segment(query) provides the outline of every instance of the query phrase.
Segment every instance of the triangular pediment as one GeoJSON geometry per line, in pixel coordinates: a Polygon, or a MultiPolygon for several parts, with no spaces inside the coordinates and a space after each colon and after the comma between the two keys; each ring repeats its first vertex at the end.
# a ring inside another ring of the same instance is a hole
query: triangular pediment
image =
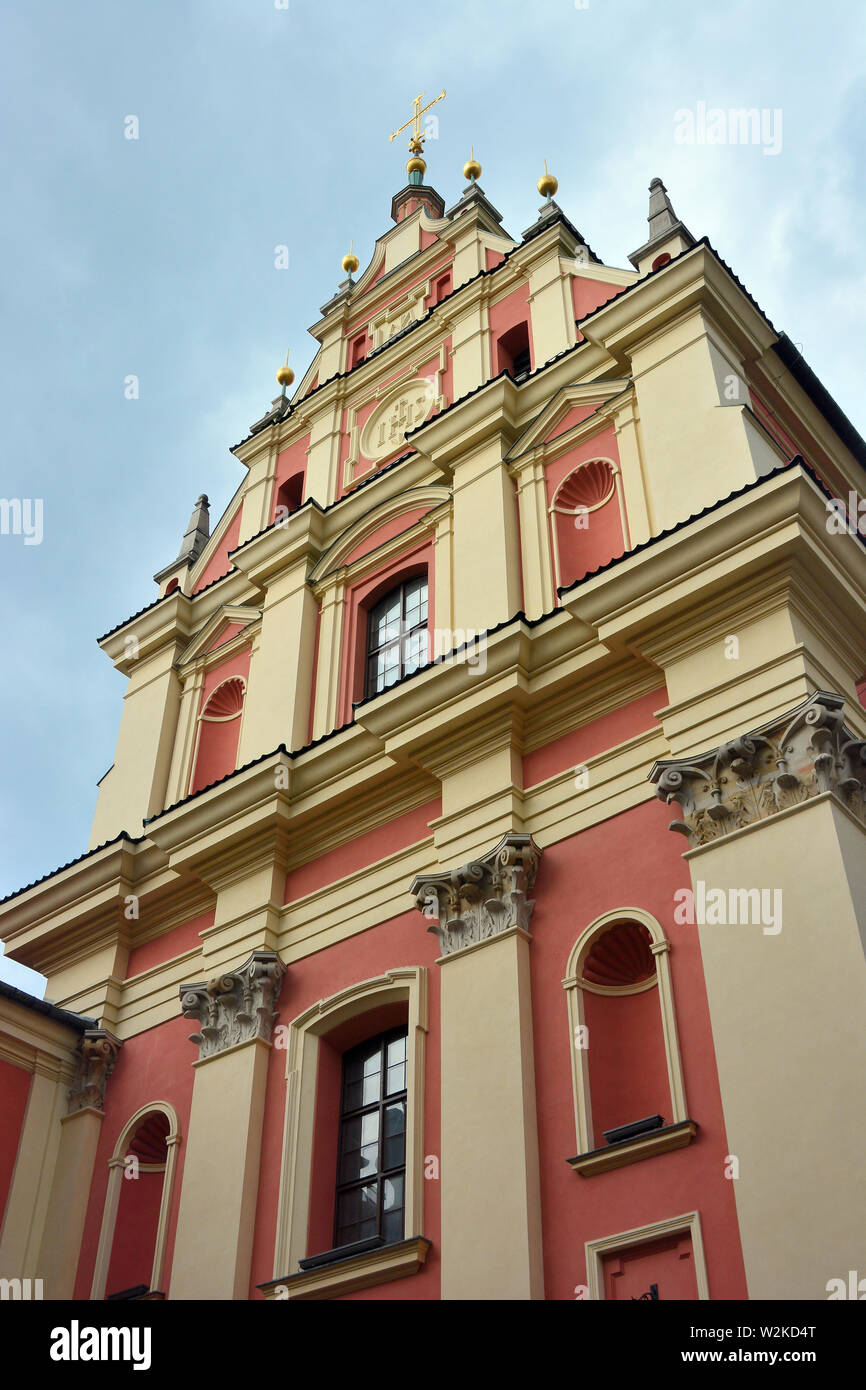
{"type": "Polygon", "coordinates": [[[182,653],[178,662],[179,667],[188,665],[221,645],[219,638],[230,629],[242,629],[261,618],[261,610],[253,607],[235,604],[223,604],[199,630],[182,653]]]}
{"type": "Polygon", "coordinates": [[[551,398],[511,448],[505,460],[511,462],[530,451],[553,441],[581,425],[598,410],[632,387],[630,379],[623,378],[612,381],[572,384],[562,388],[551,398]]]}

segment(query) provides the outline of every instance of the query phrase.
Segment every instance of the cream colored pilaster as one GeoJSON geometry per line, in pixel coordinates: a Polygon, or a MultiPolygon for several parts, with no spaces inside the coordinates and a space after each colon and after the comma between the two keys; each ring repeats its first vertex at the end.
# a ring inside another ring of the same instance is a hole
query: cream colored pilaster
{"type": "Polygon", "coordinates": [[[336,727],[337,719],[341,665],[340,656],[344,610],[342,586],[331,582],[322,593],[317,660],[313,728],[313,738],[316,739],[336,727]]]}
{"type": "MultiPolygon", "coordinates": [[[[338,465],[341,435],[342,398],[337,398],[330,407],[319,411],[312,420],[309,446],[307,452],[307,460],[305,490],[307,497],[313,497],[324,508],[336,499],[338,487],[338,465]]],[[[334,371],[340,370],[335,366],[334,371]]]]}
{"type": "Polygon", "coordinates": [[[839,697],[817,695],[789,715],[697,759],[657,764],[652,773],[662,797],[680,803],[694,898],[693,915],[699,935],[730,1156],[737,1162],[733,1183],[750,1298],[804,1300],[826,1298],[828,1281],[860,1267],[866,1247],[866,1153],[853,1139],[852,1125],[866,1103],[866,785],[866,745],[843,724],[839,697]]]}
{"type": "Polygon", "coordinates": [[[0,1278],[45,1278],[37,1260],[42,1246],[60,1142],[60,1120],[65,1110],[69,1080],[63,1078],[55,1058],[38,1053],[19,1142],[16,1164],[7,1200],[0,1242],[0,1278]]]}
{"type": "Polygon", "coordinates": [[[441,945],[442,1121],[442,1298],[450,1300],[523,1300],[544,1298],[537,1126],[530,990],[529,919],[538,852],[529,835],[509,835],[480,860],[452,873],[416,877],[411,887],[423,916],[435,919],[441,945]]]}
{"type": "Polygon", "coordinates": [[[180,683],[173,665],[177,652],[173,643],[164,647],[148,659],[143,658],[133,664],[125,697],[113,767],[101,782],[90,842],[91,848],[114,837],[123,829],[134,835],[140,833],[143,819],[163,809],[180,703],[180,683]]]}
{"type": "MultiPolygon", "coordinates": [[[[434,602],[433,606],[435,627],[441,631],[445,629],[453,631],[453,523],[450,509],[437,520],[434,533],[434,602]]],[[[447,648],[440,643],[442,651],[450,649],[450,643],[447,648]]]]}
{"type": "Polygon", "coordinates": [[[479,301],[469,307],[467,311],[452,324],[452,381],[453,399],[457,400],[476,388],[490,376],[487,348],[487,307],[485,302],[479,301]]]}
{"type": "Polygon", "coordinates": [[[522,594],[515,486],[504,462],[502,440],[497,434],[454,466],[453,497],[454,527],[454,623],[457,628],[481,631],[511,617],[521,608],[522,594]]]}
{"type": "Polygon", "coordinates": [[[283,743],[290,751],[307,744],[317,611],[316,601],[306,582],[307,562],[303,556],[297,564],[274,578],[268,587],[262,611],[261,630],[253,650],[238,758],[239,767],[283,743]]]}
{"type": "Polygon", "coordinates": [[[562,275],[559,257],[555,252],[534,265],[529,274],[529,299],[534,357],[533,365],[535,369],[575,344],[574,314],[570,296],[563,293],[570,288],[570,281],[562,275]]]}
{"type": "Polygon", "coordinates": [[[205,675],[205,670],[203,666],[192,671],[183,683],[177,727],[167,788],[166,805],[172,805],[187,794],[194,760],[196,741],[199,726],[197,716],[199,711],[205,675]]]}
{"type": "Polygon", "coordinates": [[[278,450],[277,445],[277,430],[271,425],[267,447],[258,454],[250,464],[243,494],[242,511],[238,545],[242,543],[261,532],[268,524],[278,450]]]}
{"type": "Polygon", "coordinates": [[[612,417],[616,433],[628,530],[627,543],[631,549],[645,541],[658,530],[651,507],[651,500],[646,478],[646,469],[641,446],[640,425],[634,392],[630,392],[613,410],[612,417]]]}
{"type": "Polygon", "coordinates": [[[731,407],[721,396],[706,320],[697,308],[631,348],[631,362],[641,426],[649,489],[659,529],[667,528],[754,480],[757,473],[740,409],[731,407]]]}
{"type": "Polygon", "coordinates": [[[193,1063],[195,1075],[170,1288],[171,1299],[244,1299],[248,1297],[261,1148],[261,1136],[271,1032],[284,971],[283,963],[272,952],[254,952],[242,967],[204,983],[181,987],[183,1016],[200,1021],[199,1060],[193,1063]]]}
{"type": "Polygon", "coordinates": [[[543,460],[529,454],[514,471],[520,524],[520,546],[523,583],[523,610],[529,618],[537,618],[543,613],[551,611],[556,604],[555,583],[551,545],[551,531],[543,460]]]}
{"type": "Polygon", "coordinates": [[[39,1274],[44,1280],[45,1297],[56,1300],[73,1298],[77,1266],[89,1199],[98,1142],[104,1116],[102,1111],[92,1106],[87,1106],[60,1118],[60,1138],[55,1172],[38,1263],[39,1274]]]}

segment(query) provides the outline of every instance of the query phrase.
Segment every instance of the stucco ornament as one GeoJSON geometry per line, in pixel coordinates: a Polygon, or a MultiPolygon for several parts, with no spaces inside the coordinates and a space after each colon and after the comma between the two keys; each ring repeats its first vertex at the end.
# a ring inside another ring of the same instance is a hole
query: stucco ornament
{"type": "Polygon", "coordinates": [[[650,773],[659,799],[679,802],[684,819],[672,821],[669,828],[687,836],[691,847],[702,845],[825,793],[833,793],[861,821],[866,820],[866,741],[857,738],[844,722],[844,698],[834,693],[818,692],[793,711],[696,758],[656,762],[650,773]]]}
{"type": "Polygon", "coordinates": [[[466,946],[484,941],[514,927],[528,930],[534,902],[526,896],[533,888],[541,852],[529,834],[508,834],[489,853],[453,871],[415,877],[410,889],[422,914],[432,920],[428,930],[437,935],[443,955],[448,955],[466,946]]]}
{"type": "Polygon", "coordinates": [[[199,1046],[199,1061],[210,1057],[238,1044],[257,1038],[269,1043],[277,1015],[276,1008],[286,967],[274,952],[262,950],[253,952],[246,962],[236,970],[213,978],[208,981],[180,986],[181,1006],[183,1017],[200,1021],[200,1032],[190,1035],[190,1040],[199,1046]]]}
{"type": "Polygon", "coordinates": [[[71,1114],[86,1108],[103,1109],[107,1083],[115,1065],[122,1043],[108,1031],[101,1029],[86,1030],[81,1039],[77,1074],[74,1085],[69,1093],[67,1113],[71,1114]]]}

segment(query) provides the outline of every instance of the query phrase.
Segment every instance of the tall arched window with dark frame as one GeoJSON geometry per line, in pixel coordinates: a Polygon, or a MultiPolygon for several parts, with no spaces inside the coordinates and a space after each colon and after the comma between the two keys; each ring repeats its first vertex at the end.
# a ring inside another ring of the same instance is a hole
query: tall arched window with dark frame
{"type": "Polygon", "coordinates": [[[369,611],[365,687],[365,696],[370,697],[378,694],[425,663],[428,650],[428,582],[426,572],[406,580],[393,588],[369,611]]]}

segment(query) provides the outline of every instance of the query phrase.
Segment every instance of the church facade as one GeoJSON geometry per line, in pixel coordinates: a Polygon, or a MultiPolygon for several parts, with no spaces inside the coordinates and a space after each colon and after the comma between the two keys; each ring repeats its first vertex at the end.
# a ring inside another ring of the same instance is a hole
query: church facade
{"type": "Polygon", "coordinates": [[[318,348],[301,382],[280,368],[281,393],[235,449],[243,481],[215,526],[200,495],[177,558],[157,573],[158,597],[99,640],[127,684],[114,765],[101,780],[90,849],[0,903],[0,931],[11,957],[47,975],[49,1005],[0,986],[0,1279],[38,1282],[49,1299],[819,1299],[861,1261],[866,1242],[862,1124],[866,990],[866,550],[850,512],[863,489],[866,446],[804,361],[711,246],[678,220],[661,180],[651,183],[649,227],[627,270],[605,265],[555,201],[556,179],[539,180],[543,203],[521,236],[510,236],[469,161],[464,192],[450,208],[429,183],[417,137],[388,227],[362,274],[355,254],[312,330],[318,348]]]}

